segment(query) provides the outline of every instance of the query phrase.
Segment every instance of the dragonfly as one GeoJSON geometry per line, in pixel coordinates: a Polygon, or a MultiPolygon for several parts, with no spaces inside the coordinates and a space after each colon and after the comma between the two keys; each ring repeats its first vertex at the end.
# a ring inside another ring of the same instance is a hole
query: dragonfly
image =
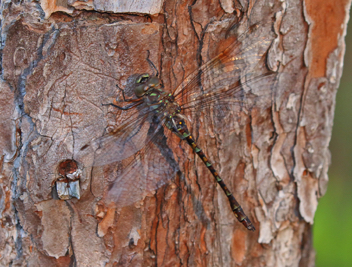
{"type": "Polygon", "coordinates": [[[204,152],[197,144],[188,126],[198,120],[200,116],[217,121],[215,129],[221,132],[229,132],[234,124],[223,119],[230,113],[236,114],[256,108],[270,108],[272,87],[276,78],[276,74],[267,69],[258,73],[257,68],[264,60],[271,41],[269,37],[258,38],[255,33],[259,26],[254,27],[250,27],[217,56],[202,65],[190,75],[170,93],[166,89],[157,74],[134,74],[129,77],[124,89],[120,89],[123,99],[107,105],[120,110],[124,117],[124,121],[116,128],[82,147],[80,151],[85,151],[90,147],[94,147],[95,155],[93,166],[100,166],[116,162],[121,166],[116,174],[117,178],[111,183],[106,196],[106,201],[115,203],[120,207],[126,206],[143,198],[147,193],[152,192],[168,182],[180,169],[175,156],[175,151],[180,142],[185,141],[200,158],[224,192],[235,216],[248,230],[254,231],[255,227],[204,152]]]}

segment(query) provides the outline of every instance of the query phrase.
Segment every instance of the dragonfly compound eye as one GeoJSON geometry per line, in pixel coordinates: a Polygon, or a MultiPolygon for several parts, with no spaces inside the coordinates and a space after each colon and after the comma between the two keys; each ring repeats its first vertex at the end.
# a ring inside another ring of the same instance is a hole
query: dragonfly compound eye
{"type": "Polygon", "coordinates": [[[148,83],[150,87],[154,87],[159,86],[160,82],[159,78],[158,78],[154,76],[155,77],[151,77],[148,82],[148,83]]]}
{"type": "Polygon", "coordinates": [[[148,80],[149,76],[149,75],[150,74],[146,73],[141,75],[137,78],[136,82],[137,84],[144,83],[148,80]]]}
{"type": "Polygon", "coordinates": [[[144,95],[148,88],[149,87],[144,84],[139,84],[141,85],[136,86],[134,90],[134,92],[137,97],[141,97],[144,96],[144,95]]]}

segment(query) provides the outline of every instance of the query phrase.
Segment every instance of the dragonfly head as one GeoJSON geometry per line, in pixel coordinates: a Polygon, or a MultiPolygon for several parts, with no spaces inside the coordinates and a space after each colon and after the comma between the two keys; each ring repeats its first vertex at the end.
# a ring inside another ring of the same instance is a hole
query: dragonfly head
{"type": "Polygon", "coordinates": [[[134,92],[135,94],[138,98],[143,97],[148,90],[154,87],[159,87],[160,85],[160,79],[155,76],[151,76],[147,73],[143,74],[142,74],[137,77],[135,82],[136,82],[134,89],[134,92]]]}

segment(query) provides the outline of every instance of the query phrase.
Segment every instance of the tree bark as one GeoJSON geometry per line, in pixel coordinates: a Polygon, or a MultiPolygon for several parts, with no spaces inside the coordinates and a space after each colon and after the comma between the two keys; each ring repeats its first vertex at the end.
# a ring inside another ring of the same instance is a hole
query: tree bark
{"type": "Polygon", "coordinates": [[[0,184],[0,266],[282,266],[314,266],[315,253],[312,244],[312,225],[319,198],[326,193],[330,155],[328,148],[331,135],[336,92],[342,72],[344,45],[350,0],[328,1],[245,1],[131,1],[76,1],[2,2],[2,59],[0,148],[2,152],[0,184]],[[155,64],[166,87],[170,92],[191,73],[224,49],[225,34],[232,23],[244,21],[259,24],[272,38],[265,60],[266,68],[281,74],[275,87],[275,104],[261,113],[241,114],[233,132],[216,138],[211,124],[194,130],[193,136],[205,136],[198,145],[205,150],[257,229],[251,233],[236,220],[223,193],[201,162],[185,145],[179,155],[180,172],[165,185],[139,203],[118,209],[103,202],[110,182],[119,172],[111,167],[90,167],[89,160],[81,162],[74,155],[78,148],[104,133],[104,129],[117,127],[123,119],[123,113],[100,105],[110,102],[120,94],[115,85],[123,88],[128,77],[135,73],[151,72],[146,56],[155,64]],[[70,187],[68,195],[57,193],[57,186],[70,187]]]}

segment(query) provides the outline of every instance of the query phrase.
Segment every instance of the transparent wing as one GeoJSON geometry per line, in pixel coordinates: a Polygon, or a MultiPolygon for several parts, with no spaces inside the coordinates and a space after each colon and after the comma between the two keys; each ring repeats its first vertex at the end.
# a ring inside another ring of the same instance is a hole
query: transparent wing
{"type": "Polygon", "coordinates": [[[265,114],[265,110],[270,107],[275,103],[276,92],[275,88],[277,79],[277,75],[268,73],[250,79],[243,83],[240,82],[232,87],[225,87],[220,91],[211,92],[200,95],[199,94],[194,98],[190,98],[189,102],[182,105],[182,112],[191,122],[195,122],[194,126],[199,127],[198,121],[202,121],[204,117],[203,125],[207,125],[209,128],[209,123],[213,125],[212,129],[213,129],[215,133],[229,133],[236,129],[241,125],[245,124],[247,116],[242,116],[245,114],[250,114],[253,108],[257,114],[265,114]]]}
{"type": "Polygon", "coordinates": [[[108,164],[114,162],[121,161],[133,155],[142,149],[149,142],[162,126],[163,118],[161,114],[157,116],[155,112],[151,111],[150,108],[142,103],[142,104],[130,110],[126,111],[128,115],[127,117],[121,125],[112,131],[100,137],[93,140],[81,148],[76,158],[80,158],[89,153],[95,153],[93,166],[99,166],[108,164]],[[151,124],[158,125],[152,129],[151,124]]]}
{"type": "MultiPolygon", "coordinates": [[[[272,37],[259,29],[255,24],[253,27],[249,29],[235,41],[229,39],[232,44],[227,47],[224,51],[214,58],[203,65],[183,81],[174,91],[174,95],[175,101],[181,105],[182,111],[191,121],[195,121],[200,115],[217,117],[220,123],[226,115],[235,116],[239,116],[239,112],[253,108],[264,109],[271,105],[274,95],[274,89],[278,74],[268,71],[264,64],[266,53],[271,43],[272,37]]],[[[225,131],[232,127],[231,120],[225,124],[218,124],[217,130],[221,131],[225,131]]]]}
{"type": "Polygon", "coordinates": [[[210,90],[216,91],[227,86],[234,87],[237,82],[244,76],[258,75],[257,73],[256,67],[263,58],[271,43],[272,38],[270,35],[262,36],[261,35],[265,34],[259,31],[257,25],[254,25],[238,38],[234,40],[230,38],[226,41],[233,43],[217,56],[203,65],[189,76],[174,90],[173,94],[177,102],[181,103],[185,103],[189,101],[190,95],[194,98],[196,98],[197,94],[201,95],[210,90]]]}
{"type": "Polygon", "coordinates": [[[113,175],[118,178],[112,182],[106,196],[105,200],[107,203],[114,202],[116,203],[117,207],[124,207],[143,199],[147,194],[152,192],[166,183],[173,178],[178,169],[178,164],[174,158],[172,150],[167,145],[167,136],[172,133],[168,129],[166,133],[164,133],[164,127],[158,127],[157,132],[143,148],[131,157],[123,161],[121,170],[117,174],[113,175]]]}
{"type": "Polygon", "coordinates": [[[225,86],[214,89],[210,88],[203,93],[193,92],[195,93],[190,92],[182,105],[182,112],[186,115],[194,116],[197,112],[201,112],[202,109],[212,109],[215,116],[224,116],[224,112],[231,111],[238,113],[245,110],[248,111],[255,107],[260,110],[268,107],[271,105],[274,95],[274,87],[277,80],[277,73],[266,73],[256,77],[252,77],[248,80],[244,82],[238,81],[230,86],[225,86]]]}

